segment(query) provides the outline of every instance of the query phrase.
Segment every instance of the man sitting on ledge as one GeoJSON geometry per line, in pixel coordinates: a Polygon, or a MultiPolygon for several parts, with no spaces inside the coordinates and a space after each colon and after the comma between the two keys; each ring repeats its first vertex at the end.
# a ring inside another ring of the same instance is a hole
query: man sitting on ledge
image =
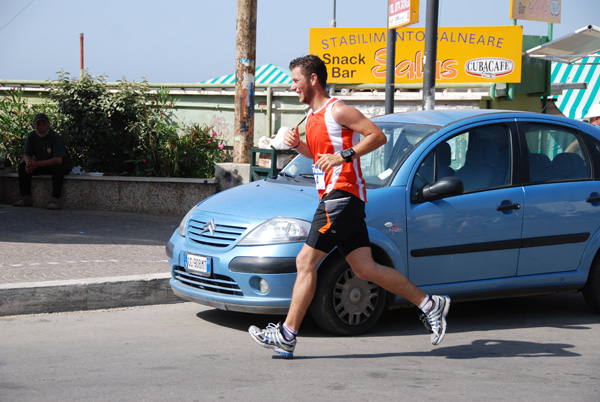
{"type": "Polygon", "coordinates": [[[33,206],[33,201],[31,193],[32,176],[46,174],[52,176],[52,197],[46,208],[56,210],[60,208],[59,202],[62,190],[64,179],[64,175],[69,174],[72,168],[72,163],[63,141],[59,134],[50,128],[49,118],[44,113],[40,113],[35,116],[33,124],[34,130],[27,135],[23,158],[18,167],[19,190],[22,198],[13,205],[15,206],[33,206]]]}

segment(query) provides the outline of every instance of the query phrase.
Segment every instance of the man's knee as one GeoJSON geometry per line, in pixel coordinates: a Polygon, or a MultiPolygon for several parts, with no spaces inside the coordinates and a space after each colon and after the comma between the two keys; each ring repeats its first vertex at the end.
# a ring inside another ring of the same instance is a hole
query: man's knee
{"type": "Polygon", "coordinates": [[[318,265],[322,258],[324,253],[311,251],[307,251],[307,249],[303,249],[296,257],[296,263],[298,274],[312,274],[316,273],[318,265]]]}
{"type": "Polygon", "coordinates": [[[312,270],[313,268],[309,258],[301,253],[296,257],[296,264],[298,272],[304,272],[312,270]]]}
{"type": "Polygon", "coordinates": [[[17,167],[18,173],[21,174],[25,173],[26,163],[27,162],[23,161],[19,163],[17,167]]]}
{"type": "Polygon", "coordinates": [[[363,247],[355,250],[350,253],[346,256],[346,260],[350,266],[355,275],[360,279],[368,281],[372,281],[377,269],[377,264],[374,260],[371,253],[371,249],[367,247],[363,247]]]}
{"type": "Polygon", "coordinates": [[[363,263],[365,264],[359,264],[357,267],[356,265],[351,267],[355,275],[360,279],[367,281],[372,281],[373,275],[375,271],[375,264],[363,263]]]}

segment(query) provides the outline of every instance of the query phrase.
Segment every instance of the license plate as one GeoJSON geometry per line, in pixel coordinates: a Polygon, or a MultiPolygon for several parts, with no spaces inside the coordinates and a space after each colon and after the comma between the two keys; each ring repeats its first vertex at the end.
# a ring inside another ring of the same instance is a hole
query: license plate
{"type": "Polygon", "coordinates": [[[184,253],[184,267],[187,272],[197,275],[204,276],[211,276],[211,258],[207,257],[190,254],[184,253]]]}

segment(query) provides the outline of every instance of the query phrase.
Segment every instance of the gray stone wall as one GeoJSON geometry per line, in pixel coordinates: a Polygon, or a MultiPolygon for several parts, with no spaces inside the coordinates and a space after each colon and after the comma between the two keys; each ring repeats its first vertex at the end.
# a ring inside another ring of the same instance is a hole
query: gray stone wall
{"type": "MultiPolygon", "coordinates": [[[[175,215],[183,215],[198,202],[215,194],[217,186],[217,179],[156,178],[103,176],[97,177],[70,175],[65,177],[65,182],[61,199],[61,207],[65,209],[81,209],[175,215]]],[[[12,204],[20,198],[17,173],[6,173],[0,176],[0,204],[12,204]]],[[[51,198],[51,176],[37,176],[33,178],[32,193],[35,207],[45,207],[51,198]]]]}

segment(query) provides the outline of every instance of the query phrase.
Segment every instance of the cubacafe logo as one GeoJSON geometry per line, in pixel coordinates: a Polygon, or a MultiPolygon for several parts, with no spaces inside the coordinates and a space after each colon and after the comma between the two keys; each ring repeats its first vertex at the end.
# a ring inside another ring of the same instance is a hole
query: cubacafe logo
{"type": "Polygon", "coordinates": [[[468,74],[489,79],[493,79],[499,76],[506,75],[514,71],[514,62],[509,59],[489,57],[490,58],[478,58],[467,61],[465,65],[465,70],[468,74]]]}

